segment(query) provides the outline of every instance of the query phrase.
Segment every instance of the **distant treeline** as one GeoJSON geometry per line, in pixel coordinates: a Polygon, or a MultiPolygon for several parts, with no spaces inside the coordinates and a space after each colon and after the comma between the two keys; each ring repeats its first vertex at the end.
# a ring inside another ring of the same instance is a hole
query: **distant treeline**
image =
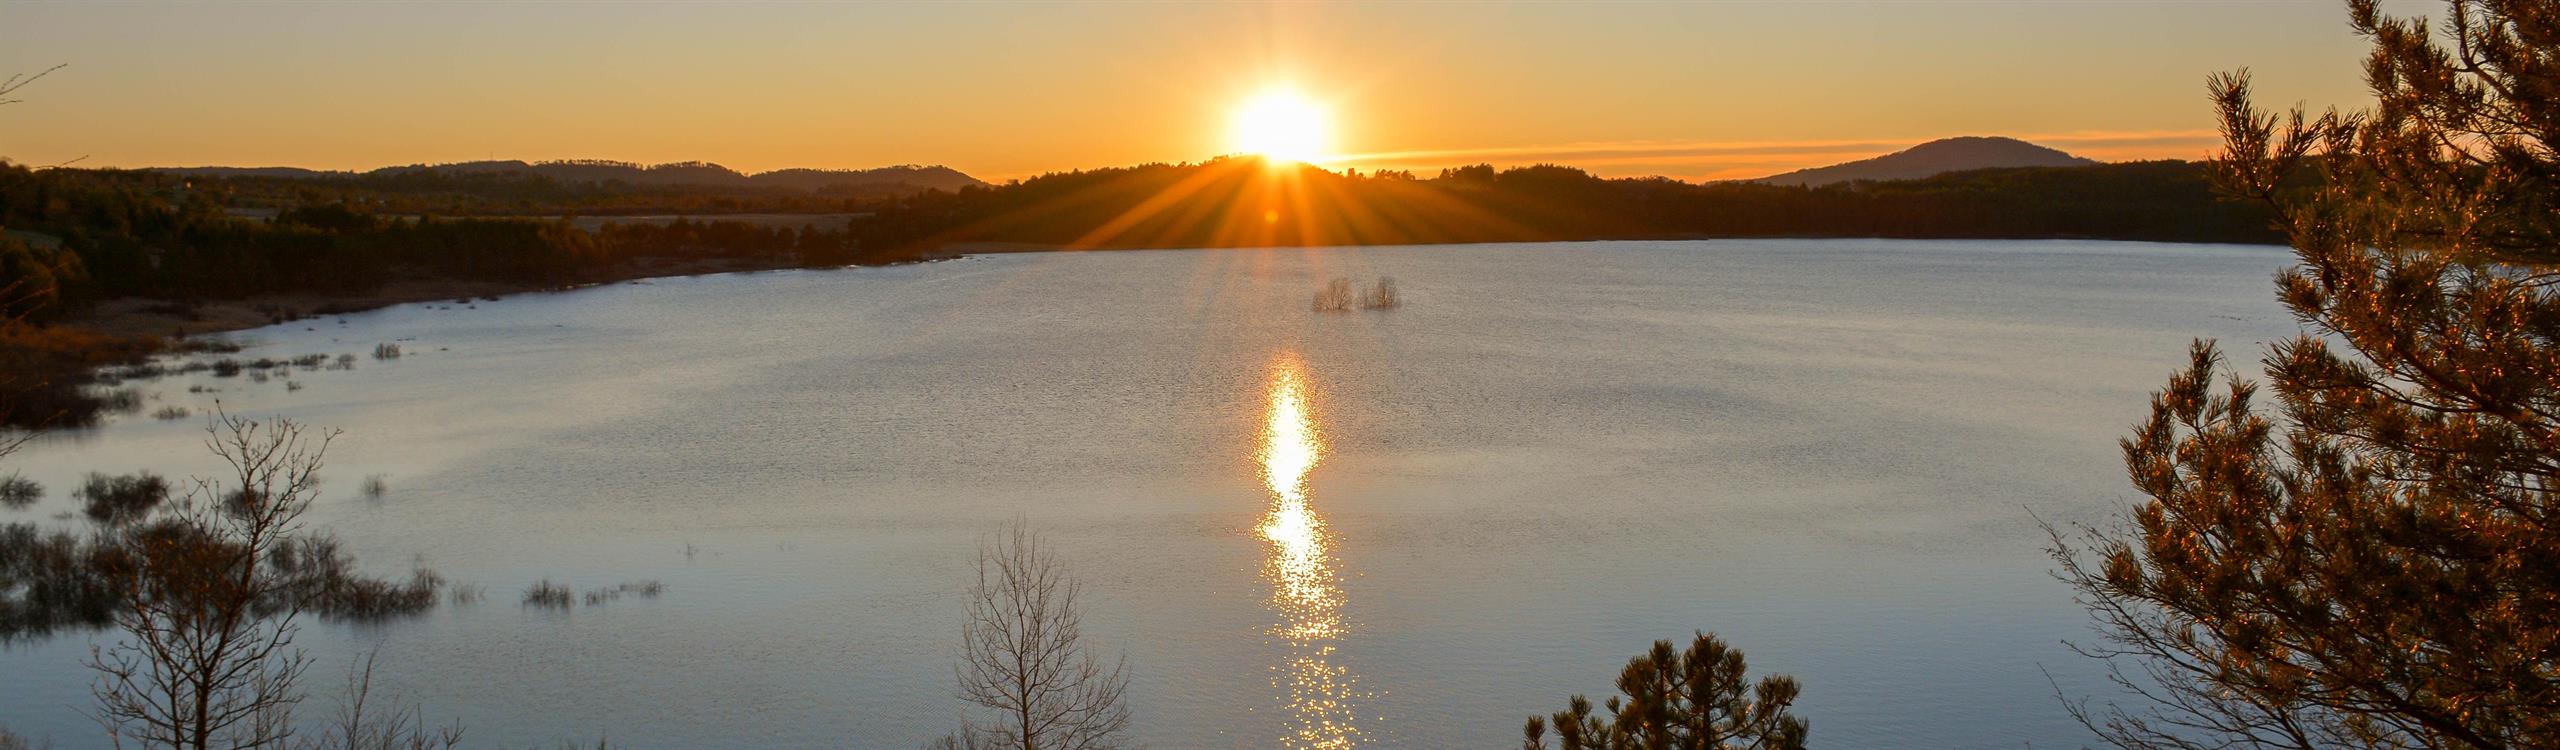
{"type": "MultiPolygon", "coordinates": [[[[892,252],[864,253],[861,234],[852,227],[766,227],[741,222],[681,221],[666,225],[612,224],[589,232],[561,220],[416,216],[375,213],[380,201],[345,199],[297,205],[265,218],[242,217],[226,210],[237,182],[118,170],[37,170],[0,165],[0,227],[21,232],[0,241],[0,313],[43,316],[101,297],[136,296],[172,299],[214,299],[290,293],[356,293],[402,278],[439,278],[553,284],[614,278],[623,265],[640,258],[735,259],[768,266],[881,263],[912,259],[892,252]]],[[[405,174],[383,179],[427,179],[405,174]]]]}
{"type": "Polygon", "coordinates": [[[2076,167],[1997,169],[1954,173],[1918,180],[1806,188],[1743,183],[1692,184],[1666,179],[1602,179],[1569,167],[1539,166],[1500,170],[1484,165],[1444,170],[1428,180],[1406,172],[1338,173],[1302,166],[1266,166],[1258,160],[1232,159],[1193,165],[1155,165],[1049,175],[989,189],[917,194],[886,205],[870,221],[879,239],[927,246],[956,241],[1007,241],[1097,247],[1279,246],[1710,237],[2084,238],[2193,242],[2280,242],[2263,207],[2218,200],[2199,163],[2168,161],[2076,167]]]}
{"type": "Polygon", "coordinates": [[[2263,208],[2216,199],[2200,164],[2169,162],[1968,171],[1917,180],[1806,188],[1743,183],[1690,184],[1667,179],[1602,179],[1568,167],[1456,167],[1427,178],[1403,172],[1342,172],[1223,158],[1202,164],[1154,165],[1054,174],[1003,185],[855,198],[776,188],[607,185],[501,171],[395,170],[320,178],[185,175],[120,170],[32,169],[0,164],[0,227],[43,235],[0,240],[0,280],[8,313],[59,308],[97,297],[228,298],[267,294],[357,292],[408,276],[557,284],[609,278],[638,258],[727,258],[774,266],[882,263],[930,257],[954,242],[995,241],[1078,247],[1232,247],[1720,237],[2079,238],[2200,242],[2278,242],[2263,208]],[[565,221],[467,216],[497,210],[522,216],[568,216],[602,205],[630,207],[665,198],[674,213],[826,210],[857,215],[839,227],[776,228],[713,220],[579,230],[565,221]],[[268,218],[245,217],[243,205],[278,206],[268,218]]]}
{"type": "Polygon", "coordinates": [[[363,172],[328,172],[288,168],[190,168],[148,170],[188,178],[194,188],[223,192],[226,204],[235,207],[286,207],[331,202],[355,203],[383,213],[461,215],[556,215],[566,211],[598,216],[644,213],[803,213],[852,211],[869,202],[936,189],[951,190],[986,184],[947,167],[914,165],[861,170],[787,169],[749,175],[711,163],[691,162],[651,165],[595,160],[541,162],[495,161],[390,167],[363,172]]]}
{"type": "Polygon", "coordinates": [[[890,197],[928,190],[905,184],[850,184],[811,189],[783,185],[666,183],[565,179],[534,172],[419,169],[305,176],[244,172],[226,175],[157,172],[197,190],[220,196],[224,205],[236,208],[278,208],[321,203],[348,203],[381,213],[498,216],[581,214],[590,215],[849,212],[890,197]]]}

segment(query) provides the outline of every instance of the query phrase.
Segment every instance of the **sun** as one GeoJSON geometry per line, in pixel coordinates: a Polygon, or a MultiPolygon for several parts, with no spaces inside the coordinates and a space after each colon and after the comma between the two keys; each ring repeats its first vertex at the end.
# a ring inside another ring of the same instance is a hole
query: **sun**
{"type": "Polygon", "coordinates": [[[1314,162],[1326,155],[1329,124],[1328,113],[1324,107],[1292,90],[1275,88],[1244,101],[1234,114],[1232,137],[1237,152],[1255,154],[1276,162],[1314,162]]]}

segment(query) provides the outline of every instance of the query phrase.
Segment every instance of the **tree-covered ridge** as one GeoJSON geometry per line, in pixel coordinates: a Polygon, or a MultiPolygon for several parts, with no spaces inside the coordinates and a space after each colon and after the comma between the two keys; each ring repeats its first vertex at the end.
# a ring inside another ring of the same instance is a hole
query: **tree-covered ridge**
{"type": "MultiPolygon", "coordinates": [[[[408,277],[561,284],[610,278],[637,257],[742,259],[770,265],[884,262],[903,259],[859,253],[859,241],[845,228],[778,227],[729,222],[680,221],[670,225],[618,224],[583,230],[561,220],[514,217],[440,218],[430,211],[401,215],[402,194],[332,183],[296,186],[298,193],[280,194],[271,178],[211,179],[119,170],[0,168],[0,226],[58,240],[47,247],[18,238],[0,238],[0,285],[10,285],[9,312],[42,318],[94,299],[129,296],[174,299],[234,298],[286,293],[353,294],[408,277]],[[239,205],[281,197],[291,205],[264,216],[241,213],[239,205]]],[[[423,173],[387,179],[447,187],[463,195],[486,196],[494,192],[466,177],[423,173]]],[[[562,216],[561,201],[525,199],[526,206],[562,216]]],[[[430,192],[421,205],[451,206],[430,192]]],[[[498,186],[517,187],[536,183],[492,179],[498,186]]]]}
{"type": "Polygon", "coordinates": [[[552,183],[562,187],[587,188],[601,192],[630,192],[636,189],[682,187],[701,192],[723,189],[757,189],[764,193],[814,192],[835,195],[895,195],[934,189],[951,190],[988,184],[952,168],[936,165],[900,165],[867,169],[788,168],[759,173],[746,173],[714,163],[695,161],[654,164],[591,159],[537,161],[499,160],[385,167],[361,172],[312,170],[286,167],[176,167],[139,170],[197,178],[305,180],[372,186],[404,185],[402,178],[496,177],[505,180],[552,183]]]}
{"type": "MultiPolygon", "coordinates": [[[[1723,237],[2077,238],[2258,242],[2277,240],[2264,206],[2217,201],[2200,165],[2176,162],[1979,170],[1897,182],[1866,182],[1811,188],[1742,183],[1690,184],[1667,179],[1604,179],[1564,166],[1454,168],[1428,178],[1400,172],[1338,172],[1244,158],[1051,174],[998,186],[869,194],[574,181],[515,171],[395,170],[341,177],[193,176],[153,171],[0,168],[0,227],[20,231],[19,240],[0,239],[0,284],[11,284],[10,312],[62,310],[92,299],[126,296],[186,299],[362,292],[405,277],[557,284],[612,278],[639,258],[718,258],[772,267],[894,262],[934,256],[953,243],[993,241],[1086,248],[1288,246],[1723,237]],[[774,227],[711,221],[578,227],[558,217],[648,212],[705,215],[745,212],[844,213],[820,226],[774,227]]],[[[648,169],[718,169],[710,165],[664,165],[648,169]]]]}
{"type": "Polygon", "coordinates": [[[2080,238],[2201,242],[2272,242],[2280,239],[2265,208],[2217,200],[2201,164],[2152,162],[2077,167],[1976,170],[1899,182],[1865,182],[1815,188],[1739,183],[1692,184],[1661,178],[1603,179],[1569,167],[1537,166],[1498,170],[1486,164],[1446,170],[1429,179],[1402,172],[1338,173],[1305,166],[1267,166],[1256,160],[1235,159],[1188,165],[1155,165],[1053,174],[989,189],[915,195],[882,207],[872,235],[903,242],[1008,241],[1094,247],[1225,247],[1724,237],[2080,238]]]}

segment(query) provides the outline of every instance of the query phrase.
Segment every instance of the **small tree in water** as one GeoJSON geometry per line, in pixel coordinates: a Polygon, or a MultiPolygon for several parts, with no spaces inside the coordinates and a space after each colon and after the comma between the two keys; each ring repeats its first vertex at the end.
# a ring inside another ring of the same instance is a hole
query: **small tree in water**
{"type": "Polygon", "coordinates": [[[2261,414],[2254,384],[2216,386],[2219,352],[2201,341],[2122,450],[2134,485],[2150,499],[2134,511],[2129,536],[2089,530],[2090,544],[2055,541],[2062,577],[2076,587],[2107,640],[2083,651],[2108,660],[2134,705],[2071,708],[2107,741],[2124,748],[2560,748],[2560,474],[2560,163],[2560,3],[2492,0],[2449,4],[2442,37],[2424,21],[2389,19],[2365,0],[2349,3],[2354,28],[2375,43],[2366,69],[2379,106],[2368,114],[2276,117],[2254,109],[2244,73],[2213,80],[2228,147],[2217,175],[2226,188],[2277,207],[2301,264],[2278,277],[2279,296],[2310,331],[2272,347],[2264,359],[2280,415],[2261,414]]]}
{"type": "Polygon", "coordinates": [[[1085,644],[1081,630],[1080,588],[1028,528],[1017,522],[980,547],[964,635],[963,661],[956,670],[962,699],[988,710],[993,720],[967,724],[961,732],[936,743],[943,748],[1030,750],[1100,750],[1114,748],[1130,717],[1122,699],[1126,684],[1124,661],[1105,665],[1085,644]]]}
{"type": "Polygon", "coordinates": [[[1575,695],[1567,710],[1547,718],[1531,717],[1524,728],[1524,750],[1546,750],[1545,736],[1551,721],[1561,750],[1803,750],[1809,724],[1787,711],[1800,690],[1794,679],[1782,675],[1763,678],[1756,686],[1747,687],[1744,655],[1710,634],[1699,633],[1685,652],[1676,650],[1671,640],[1657,641],[1649,653],[1630,660],[1617,683],[1622,696],[1608,699],[1604,714],[1595,714],[1588,699],[1575,695]]]}
{"type": "Polygon", "coordinates": [[[209,428],[208,446],[229,464],[232,484],[202,480],[181,507],[134,531],[126,597],[112,618],[123,635],[114,645],[94,648],[89,664],[100,676],[94,690],[99,718],[115,740],[169,748],[260,748],[281,746],[291,734],[290,710],[302,697],[296,684],[308,661],[292,644],[299,598],[285,595],[294,582],[260,562],[289,541],[315,492],[321,460],[336,433],[307,434],[301,425],[280,419],[264,423],[222,413],[209,428]]]}

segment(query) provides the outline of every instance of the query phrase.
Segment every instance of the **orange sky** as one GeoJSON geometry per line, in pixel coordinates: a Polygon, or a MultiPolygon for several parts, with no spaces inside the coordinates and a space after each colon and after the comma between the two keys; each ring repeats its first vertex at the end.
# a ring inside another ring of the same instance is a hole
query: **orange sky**
{"type": "Polygon", "coordinates": [[[340,169],[491,158],[717,162],[743,170],[937,163],[996,180],[1056,170],[1199,159],[1230,151],[1228,113],[1257,90],[1290,84],[1331,109],[1343,166],[1421,168],[1476,162],[1571,164],[1609,176],[1748,177],[1869,156],[1945,135],[2013,135],[2103,160],[2202,156],[2214,141],[2202,81],[2209,72],[2252,66],[2271,101],[2359,105],[2361,41],[2348,32],[2339,3],[2326,1],[2237,3],[1992,2],[1597,4],[1100,4],[188,5],[0,3],[0,72],[70,64],[0,109],[0,157],[42,165],[86,156],[83,166],[282,165],[340,169]]]}

